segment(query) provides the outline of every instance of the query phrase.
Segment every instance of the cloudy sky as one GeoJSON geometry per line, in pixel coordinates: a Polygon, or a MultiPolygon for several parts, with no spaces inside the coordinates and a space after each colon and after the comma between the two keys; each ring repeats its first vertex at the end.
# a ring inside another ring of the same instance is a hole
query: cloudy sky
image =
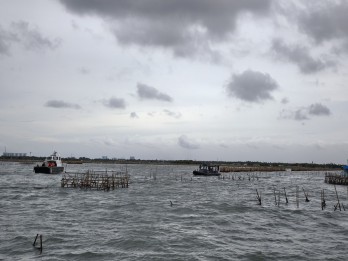
{"type": "Polygon", "coordinates": [[[348,1],[228,0],[141,0],[31,0],[0,0],[0,146],[8,152],[24,152],[43,157],[56,149],[64,157],[70,156],[98,158],[105,155],[111,158],[174,159],[283,162],[345,163],[348,157],[347,122],[348,102],[348,5],[348,1]]]}

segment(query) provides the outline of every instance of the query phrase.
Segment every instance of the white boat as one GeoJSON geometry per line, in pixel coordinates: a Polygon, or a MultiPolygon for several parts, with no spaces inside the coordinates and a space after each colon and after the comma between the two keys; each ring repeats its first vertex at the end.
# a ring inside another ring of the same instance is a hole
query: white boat
{"type": "Polygon", "coordinates": [[[63,172],[64,171],[64,167],[60,156],[55,150],[52,155],[51,155],[45,159],[41,166],[38,165],[34,167],[34,172],[37,173],[54,174],[58,174],[63,172]]]}

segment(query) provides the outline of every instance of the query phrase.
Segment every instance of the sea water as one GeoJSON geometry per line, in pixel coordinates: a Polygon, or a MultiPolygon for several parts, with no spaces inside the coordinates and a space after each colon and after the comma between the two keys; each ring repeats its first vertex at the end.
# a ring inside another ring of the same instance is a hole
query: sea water
{"type": "Polygon", "coordinates": [[[260,260],[348,260],[348,209],[347,186],[336,186],[340,202],[347,206],[347,211],[333,210],[337,200],[334,186],[324,183],[325,172],[225,173],[223,177],[196,177],[191,174],[196,166],[152,165],[81,164],[77,165],[68,165],[67,171],[73,172],[118,170],[126,168],[131,178],[129,188],[120,188],[108,191],[73,188],[61,188],[61,175],[34,174],[32,165],[1,162],[0,170],[0,260],[260,260]],[[41,255],[39,250],[32,246],[37,234],[42,235],[43,249],[41,255]],[[324,188],[327,207],[323,211],[321,207],[321,193],[324,188]],[[261,195],[262,205],[258,205],[256,188],[261,195]],[[305,201],[304,191],[308,194],[309,202],[305,201]],[[286,203],[284,188],[288,198],[288,205],[286,203]]]}

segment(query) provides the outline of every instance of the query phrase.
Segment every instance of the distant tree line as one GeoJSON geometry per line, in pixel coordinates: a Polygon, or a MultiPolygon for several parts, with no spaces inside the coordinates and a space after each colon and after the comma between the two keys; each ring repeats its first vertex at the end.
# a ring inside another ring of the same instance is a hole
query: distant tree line
{"type": "MultiPolygon", "coordinates": [[[[110,159],[96,158],[92,159],[87,157],[81,157],[77,158],[73,157],[66,157],[68,158],[63,158],[63,162],[72,164],[77,163],[100,163],[113,164],[111,163],[120,164],[141,164],[182,165],[199,165],[203,163],[207,163],[207,161],[189,160],[160,160],[156,159],[152,160],[130,159],[110,159]]],[[[341,169],[344,164],[326,163],[322,164],[312,163],[294,163],[272,162],[245,161],[244,161],[208,161],[211,163],[219,165],[235,166],[256,167],[258,166],[263,167],[280,167],[292,169],[341,169]]],[[[0,161],[32,162],[43,161],[46,157],[28,156],[22,157],[20,156],[16,157],[0,156],[0,161]]]]}

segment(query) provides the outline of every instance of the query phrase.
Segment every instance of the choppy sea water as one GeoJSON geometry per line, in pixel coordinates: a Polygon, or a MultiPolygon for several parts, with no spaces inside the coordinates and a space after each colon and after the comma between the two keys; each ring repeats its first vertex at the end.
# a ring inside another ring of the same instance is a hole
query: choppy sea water
{"type": "MultiPolygon", "coordinates": [[[[347,206],[347,211],[333,211],[337,200],[334,187],[324,183],[324,172],[231,173],[224,174],[223,180],[216,177],[192,177],[192,171],[196,166],[174,166],[128,165],[127,169],[131,177],[130,187],[106,191],[65,188],[60,187],[61,175],[36,174],[32,172],[33,166],[16,163],[0,163],[0,260],[258,260],[348,260],[348,189],[344,186],[336,186],[340,202],[347,206]],[[41,253],[32,246],[37,233],[43,235],[43,252],[41,253]],[[326,209],[321,209],[321,190],[325,190],[326,209]],[[261,193],[262,207],[257,204],[256,189],[261,193]],[[298,208],[295,195],[297,185],[300,190],[298,208]],[[310,202],[306,202],[302,188],[308,193],[310,202]],[[290,203],[285,204],[284,187],[290,203]],[[280,201],[279,207],[274,203],[280,201]]],[[[126,166],[114,165],[82,164],[84,165],[68,165],[68,171],[105,170],[119,170],[126,166]]]]}

